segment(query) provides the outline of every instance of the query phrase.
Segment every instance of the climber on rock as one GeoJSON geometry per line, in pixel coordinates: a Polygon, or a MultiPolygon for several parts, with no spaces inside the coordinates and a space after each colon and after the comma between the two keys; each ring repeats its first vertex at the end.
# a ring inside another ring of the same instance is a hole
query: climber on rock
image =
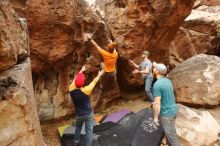
{"type": "Polygon", "coordinates": [[[90,98],[89,96],[102,75],[103,75],[104,71],[105,70],[99,71],[97,76],[88,86],[84,86],[85,80],[85,75],[82,73],[86,70],[86,66],[83,66],[79,73],[76,75],[73,81],[69,87],[70,94],[75,107],[76,115],[76,127],[75,131],[74,144],[76,145],[79,143],[80,139],[80,135],[83,123],[85,122],[86,138],[86,146],[90,146],[92,145],[93,135],[93,111],[90,102],[90,98]]]}
{"type": "Polygon", "coordinates": [[[145,90],[148,96],[151,103],[153,103],[153,94],[152,83],[153,79],[152,72],[152,64],[150,60],[149,61],[148,56],[151,54],[147,51],[145,51],[142,53],[142,57],[143,59],[140,65],[138,65],[131,60],[130,61],[133,65],[135,68],[135,70],[131,73],[135,74],[139,73],[141,74],[145,84],[145,90]]]}
{"type": "Polygon", "coordinates": [[[91,36],[88,35],[87,37],[95,47],[100,54],[102,55],[104,63],[102,67],[104,68],[105,73],[107,73],[114,76],[115,80],[116,78],[116,64],[118,57],[118,52],[116,50],[116,43],[114,42],[109,43],[107,46],[107,50],[102,49],[91,37],[91,36]]]}

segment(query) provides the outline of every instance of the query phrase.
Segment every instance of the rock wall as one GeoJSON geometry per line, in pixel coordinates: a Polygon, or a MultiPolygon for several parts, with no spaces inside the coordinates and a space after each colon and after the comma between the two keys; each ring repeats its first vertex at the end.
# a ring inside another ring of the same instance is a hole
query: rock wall
{"type": "Polygon", "coordinates": [[[179,27],[183,21],[190,13],[193,6],[194,0],[186,1],[144,1],[133,0],[121,1],[117,0],[103,1],[96,1],[96,5],[101,7],[104,14],[104,18],[100,17],[102,13],[90,8],[84,1],[69,1],[71,0],[57,1],[47,0],[43,2],[31,0],[27,0],[26,16],[28,20],[28,26],[30,34],[30,41],[32,68],[34,75],[34,86],[40,118],[43,120],[56,119],[72,113],[73,109],[71,100],[67,91],[68,86],[73,78],[73,75],[80,69],[83,64],[86,64],[90,67],[86,73],[88,77],[88,82],[94,78],[100,66],[101,58],[94,47],[88,42],[83,39],[84,33],[89,33],[93,35],[93,39],[103,48],[106,46],[110,38],[114,40],[118,43],[118,49],[120,56],[117,67],[117,82],[105,79],[100,82],[94,90],[92,97],[92,104],[95,109],[104,108],[106,104],[118,97],[123,97],[138,96],[142,92],[139,92],[142,87],[143,83],[140,76],[135,76],[131,74],[133,67],[129,64],[128,59],[133,59],[136,63],[140,62],[140,54],[145,50],[149,50],[152,55],[151,59],[155,61],[165,62],[168,57],[167,53],[169,44],[174,37],[179,27]]]}
{"type": "Polygon", "coordinates": [[[25,11],[26,1],[28,0],[9,0],[13,8],[17,13],[20,17],[25,17],[25,11]]]}
{"type": "Polygon", "coordinates": [[[26,23],[20,18],[18,18],[14,11],[11,7],[9,2],[4,0],[5,1],[1,1],[1,8],[0,15],[2,19],[0,19],[0,45],[1,49],[0,58],[0,71],[8,69],[14,65],[18,62],[24,59],[29,52],[28,48],[28,44],[26,41],[27,36],[27,32],[22,23],[26,23]],[[17,39],[20,38],[19,40],[17,39]]]}
{"type": "MultiPolygon", "coordinates": [[[[84,64],[87,64],[88,69],[85,73],[87,78],[87,85],[96,76],[98,71],[100,68],[101,57],[91,43],[84,40],[84,35],[87,33],[93,33],[93,39],[103,48],[107,45],[110,35],[108,29],[99,14],[89,8],[86,2],[82,1],[77,1],[67,0],[61,1],[47,0],[43,2],[32,0],[28,0],[27,3],[26,16],[28,20],[28,26],[30,34],[30,42],[32,66],[32,70],[34,74],[34,85],[40,119],[42,120],[57,119],[67,115],[71,115],[74,110],[73,105],[67,90],[69,85],[72,81],[74,76],[84,64]]],[[[92,95],[91,94],[93,107],[97,109],[105,107],[106,104],[112,100],[120,96],[120,91],[117,82],[113,80],[106,84],[106,80],[102,79],[96,87],[92,95]]]]}
{"type": "Polygon", "coordinates": [[[132,66],[129,64],[128,59],[131,59],[137,63],[140,63],[141,58],[141,54],[144,50],[148,50],[152,54],[150,58],[154,61],[162,62],[166,62],[168,59],[168,48],[171,42],[175,36],[177,31],[184,20],[190,13],[193,6],[194,0],[185,1],[172,0],[174,1],[166,0],[107,0],[109,1],[101,0],[97,0],[95,5],[100,5],[100,9],[104,12],[105,20],[109,27],[113,37],[119,45],[120,58],[118,64],[118,69],[119,83],[124,96],[126,93],[131,94],[131,91],[136,91],[138,86],[143,84],[140,76],[134,76],[131,74],[132,70],[132,66]]]}
{"type": "Polygon", "coordinates": [[[128,61],[129,58],[137,62],[140,62],[140,54],[145,50],[149,50],[152,54],[152,59],[162,61],[166,60],[165,54],[169,45],[180,25],[190,12],[193,6],[194,0],[186,1],[145,1],[132,0],[124,1],[115,0],[109,1],[96,1],[96,6],[100,5],[105,15],[100,15],[103,13],[93,9],[91,9],[85,1],[72,1],[68,0],[60,1],[47,0],[43,2],[31,0],[27,0],[26,16],[28,20],[28,26],[30,34],[30,41],[32,68],[34,75],[34,84],[35,94],[37,98],[37,102],[39,114],[41,120],[55,119],[72,114],[73,109],[71,100],[67,91],[68,86],[72,80],[75,73],[80,69],[83,64],[86,64],[90,67],[86,73],[89,83],[94,78],[100,66],[101,58],[94,47],[89,42],[85,41],[83,37],[85,33],[89,33],[93,35],[93,39],[103,48],[106,46],[110,38],[114,40],[118,43],[118,49],[120,56],[117,68],[118,72],[117,74],[118,80],[104,79],[97,85],[92,95],[92,104],[95,109],[102,109],[110,102],[120,96],[124,97],[133,96],[131,93],[140,94],[140,87],[144,84],[139,76],[134,76],[131,74],[132,68],[128,61]],[[105,18],[100,17],[105,16],[105,18]]]}
{"type": "MultiPolygon", "coordinates": [[[[95,77],[100,67],[101,57],[89,41],[84,40],[84,35],[88,33],[92,34],[95,41],[104,49],[111,38],[118,43],[118,50],[120,55],[117,65],[117,74],[118,80],[104,76],[97,85],[92,95],[92,104],[95,110],[103,109],[108,103],[121,96],[123,97],[134,96],[130,93],[140,94],[139,89],[143,84],[140,76],[131,75],[132,67],[128,62],[129,58],[138,63],[142,52],[147,49],[152,54],[150,60],[168,63],[170,57],[178,58],[178,63],[196,54],[202,53],[215,54],[219,54],[219,38],[217,37],[219,22],[219,16],[214,13],[219,13],[219,7],[214,6],[219,2],[200,1],[193,7],[196,8],[183,24],[171,46],[170,50],[167,49],[184,19],[189,15],[193,6],[194,0],[187,1],[163,0],[152,1],[138,0],[97,0],[96,3],[101,8],[102,12],[97,11],[88,7],[87,3],[81,0],[79,1],[65,0],[61,1],[55,0],[27,0],[27,4],[25,12],[24,11],[26,0],[9,0],[0,0],[0,7],[0,120],[0,146],[12,146],[17,145],[28,146],[45,145],[42,136],[37,111],[41,121],[47,120],[58,119],[62,117],[73,113],[73,105],[67,90],[68,86],[79,69],[86,63],[88,69],[86,72],[87,84],[95,77]],[[29,51],[29,45],[27,28],[25,19],[18,17],[14,10],[18,12],[20,16],[27,17],[30,36],[30,45],[31,51],[29,51]],[[186,50],[180,50],[187,44],[189,44],[186,50]],[[201,21],[202,15],[205,20],[201,21]],[[31,74],[31,68],[33,73],[33,78],[31,74]],[[205,4],[210,6],[200,6],[205,4]]],[[[219,105],[220,100],[219,71],[219,57],[200,55],[186,61],[177,67],[169,74],[174,84],[177,101],[191,105],[207,106],[211,107],[219,105]]],[[[181,143],[185,145],[208,145],[215,141],[219,130],[219,126],[207,112],[191,111],[184,107],[177,119],[177,132],[181,139],[181,143]]]]}
{"type": "Polygon", "coordinates": [[[164,55],[170,43],[174,37],[180,25],[186,17],[190,14],[194,1],[186,1],[188,2],[180,1],[174,1],[170,2],[169,0],[154,1],[150,1],[126,0],[115,0],[110,3],[106,4],[104,11],[105,11],[106,21],[110,29],[113,36],[118,43],[120,47],[119,51],[122,56],[131,58],[135,60],[139,60],[141,52],[145,50],[150,51],[152,55],[154,60],[164,61],[165,59],[161,59],[162,54],[164,55]],[[160,52],[161,56],[157,54],[160,52]]]}
{"type": "Polygon", "coordinates": [[[194,7],[197,7],[203,5],[211,6],[215,6],[220,5],[220,1],[218,0],[196,0],[194,4],[194,7]]]}
{"type": "Polygon", "coordinates": [[[8,0],[1,0],[0,3],[0,57],[1,61],[0,70],[0,120],[0,146],[13,146],[17,145],[22,146],[34,146],[38,145],[45,146],[42,135],[34,96],[33,89],[31,70],[31,65],[29,55],[28,35],[27,30],[27,25],[25,19],[19,18],[12,8],[12,7],[8,0]]]}
{"type": "Polygon", "coordinates": [[[179,65],[168,74],[171,79],[173,83],[174,88],[177,102],[181,102],[186,104],[189,105],[196,105],[202,107],[207,106],[212,107],[216,106],[220,104],[220,83],[219,85],[220,77],[220,68],[219,70],[220,62],[220,58],[216,56],[201,54],[188,59],[181,64],[179,65]]]}
{"type": "Polygon", "coordinates": [[[172,42],[169,48],[169,64],[173,67],[174,67],[185,60],[189,58],[198,54],[205,53],[205,54],[216,55],[220,56],[220,38],[219,34],[220,30],[220,1],[218,4],[217,1],[212,0],[214,1],[203,1],[195,2],[195,7],[192,12],[187,18],[181,26],[175,38],[172,42]]]}

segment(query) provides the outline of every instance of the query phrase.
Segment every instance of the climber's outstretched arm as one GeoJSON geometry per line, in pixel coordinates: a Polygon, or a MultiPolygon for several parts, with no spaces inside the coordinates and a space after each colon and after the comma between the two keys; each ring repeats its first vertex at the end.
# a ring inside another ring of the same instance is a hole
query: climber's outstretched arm
{"type": "Polygon", "coordinates": [[[95,47],[98,51],[99,52],[101,52],[103,49],[92,39],[90,40],[91,42],[95,47]]]}

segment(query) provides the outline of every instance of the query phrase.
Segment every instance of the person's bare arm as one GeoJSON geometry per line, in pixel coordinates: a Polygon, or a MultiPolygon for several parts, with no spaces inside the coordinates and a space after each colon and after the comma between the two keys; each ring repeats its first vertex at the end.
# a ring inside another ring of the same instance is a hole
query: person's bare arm
{"type": "Polygon", "coordinates": [[[103,49],[92,39],[90,40],[91,42],[99,52],[103,49]]]}
{"type": "Polygon", "coordinates": [[[137,69],[136,69],[132,72],[135,74],[140,73],[141,74],[145,74],[149,73],[149,70],[146,66],[146,69],[141,71],[137,69]]]}
{"type": "Polygon", "coordinates": [[[161,97],[160,96],[156,96],[153,103],[154,115],[154,123],[158,125],[159,125],[159,121],[158,118],[160,111],[160,107],[161,97]]]}
{"type": "Polygon", "coordinates": [[[140,66],[141,65],[138,65],[131,60],[130,61],[137,70],[140,66]]]}
{"type": "Polygon", "coordinates": [[[86,65],[84,65],[79,72],[79,73],[83,73],[87,68],[86,65]]]}

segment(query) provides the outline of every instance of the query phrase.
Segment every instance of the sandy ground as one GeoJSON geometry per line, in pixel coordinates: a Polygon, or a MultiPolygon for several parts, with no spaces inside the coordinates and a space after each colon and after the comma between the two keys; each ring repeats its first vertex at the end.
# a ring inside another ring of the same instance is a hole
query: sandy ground
{"type": "MultiPolygon", "coordinates": [[[[46,123],[42,124],[41,126],[44,138],[44,139],[48,146],[61,146],[60,141],[59,134],[58,136],[57,128],[61,126],[68,125],[72,124],[74,121],[73,117],[72,119],[65,119],[61,121],[46,123]]],[[[143,108],[150,107],[150,106],[149,102],[144,101],[141,99],[135,99],[137,100],[132,100],[128,101],[122,100],[116,102],[118,103],[112,103],[112,105],[110,107],[103,111],[98,113],[95,113],[95,115],[105,115],[109,113],[115,112],[123,109],[127,109],[131,111],[136,112],[143,108]]]]}
{"type": "MultiPolygon", "coordinates": [[[[70,125],[74,122],[74,118],[70,118],[72,119],[65,119],[60,121],[47,123],[42,124],[41,126],[43,133],[44,139],[48,146],[61,146],[60,141],[60,139],[57,130],[58,127],[66,125],[70,125]]],[[[113,103],[105,110],[101,112],[97,113],[94,114],[97,115],[105,115],[114,112],[124,109],[127,109],[134,112],[140,111],[139,110],[147,107],[148,109],[150,106],[149,102],[144,101],[141,99],[135,99],[137,100],[132,100],[128,101],[122,100],[116,102],[118,103],[113,103]]],[[[220,106],[219,108],[206,110],[207,111],[209,111],[217,121],[220,125],[220,106]]],[[[220,146],[220,142],[216,142],[213,146],[220,146]]],[[[205,109],[201,109],[199,110],[203,110],[205,109]]]]}

